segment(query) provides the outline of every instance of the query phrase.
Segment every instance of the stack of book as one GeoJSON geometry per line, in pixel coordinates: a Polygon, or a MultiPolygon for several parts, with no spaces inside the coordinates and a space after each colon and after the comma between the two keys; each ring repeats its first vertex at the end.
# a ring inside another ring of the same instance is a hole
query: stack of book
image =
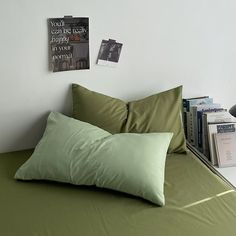
{"type": "Polygon", "coordinates": [[[186,138],[188,142],[206,156],[213,165],[217,165],[221,167],[236,165],[236,118],[231,115],[226,109],[222,108],[221,104],[213,102],[213,99],[208,96],[198,97],[193,98],[183,99],[183,121],[186,138]],[[232,148],[235,147],[235,150],[232,148]]]}

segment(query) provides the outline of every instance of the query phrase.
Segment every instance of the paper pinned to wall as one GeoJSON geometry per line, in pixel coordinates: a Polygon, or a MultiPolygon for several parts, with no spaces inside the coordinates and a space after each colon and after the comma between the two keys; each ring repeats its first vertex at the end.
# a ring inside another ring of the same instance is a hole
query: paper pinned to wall
{"type": "Polygon", "coordinates": [[[97,64],[100,65],[115,67],[118,62],[120,57],[121,50],[123,45],[124,44],[116,42],[116,40],[108,39],[110,40],[102,40],[97,60],[97,64]]]}
{"type": "Polygon", "coordinates": [[[89,18],[85,17],[76,17],[68,16],[63,18],[52,18],[48,19],[49,37],[49,46],[50,68],[55,72],[61,71],[74,70],[89,69],[90,65],[89,60],[89,18]]]}

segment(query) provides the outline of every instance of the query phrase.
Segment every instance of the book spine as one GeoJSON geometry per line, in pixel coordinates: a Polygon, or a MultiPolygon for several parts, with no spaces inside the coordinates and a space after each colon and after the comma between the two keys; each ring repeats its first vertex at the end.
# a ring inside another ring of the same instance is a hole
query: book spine
{"type": "Polygon", "coordinates": [[[198,150],[201,152],[203,152],[202,141],[203,143],[202,138],[202,116],[203,112],[202,111],[198,111],[197,114],[197,142],[198,150]]]}
{"type": "Polygon", "coordinates": [[[193,118],[192,113],[192,109],[191,107],[188,115],[188,122],[189,136],[189,141],[192,146],[193,144],[193,119],[192,121],[193,118]]]}
{"type": "Polygon", "coordinates": [[[187,139],[189,143],[191,143],[191,139],[190,136],[191,138],[192,126],[190,120],[191,116],[190,112],[186,112],[186,116],[187,130],[187,139]]]}
{"type": "Polygon", "coordinates": [[[182,115],[183,119],[183,124],[185,136],[186,140],[188,140],[188,136],[187,125],[187,112],[185,111],[183,111],[183,117],[182,115]]]}
{"type": "Polygon", "coordinates": [[[208,122],[207,124],[207,115],[203,113],[202,118],[202,147],[204,156],[206,156],[208,160],[210,160],[209,145],[208,137],[207,126],[208,122]]]}
{"type": "Polygon", "coordinates": [[[213,134],[215,133],[213,129],[215,129],[209,125],[208,126],[208,134],[209,146],[210,156],[210,160],[213,166],[214,165],[218,164],[217,161],[216,155],[215,152],[215,147],[214,143],[213,134]]]}
{"type": "Polygon", "coordinates": [[[187,99],[184,99],[182,100],[183,104],[183,110],[182,114],[183,120],[184,133],[185,133],[186,140],[188,140],[187,137],[187,109],[186,111],[187,103],[187,99]]]}
{"type": "Polygon", "coordinates": [[[203,127],[202,123],[203,121],[203,116],[204,112],[214,112],[214,113],[224,110],[223,108],[206,108],[208,109],[203,109],[199,111],[197,111],[197,130],[198,134],[197,139],[197,146],[199,151],[202,152],[203,152],[203,127]]]}

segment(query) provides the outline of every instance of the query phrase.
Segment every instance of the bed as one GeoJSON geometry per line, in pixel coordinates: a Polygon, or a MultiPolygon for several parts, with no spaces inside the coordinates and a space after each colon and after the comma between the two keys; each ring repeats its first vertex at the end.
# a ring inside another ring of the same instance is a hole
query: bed
{"type": "Polygon", "coordinates": [[[186,154],[169,154],[166,160],[165,189],[166,205],[162,208],[142,199],[126,194],[94,187],[84,187],[46,181],[32,181],[28,182],[18,181],[13,178],[16,171],[30,156],[33,150],[0,154],[0,201],[1,205],[0,218],[0,234],[6,236],[32,236],[65,236],[69,235],[100,236],[114,236],[118,235],[131,236],[157,235],[161,236],[174,235],[196,235],[219,236],[223,235],[232,236],[236,233],[236,192],[221,179],[213,173],[190,152],[186,154]]]}
{"type": "Polygon", "coordinates": [[[44,135],[34,150],[29,150],[0,154],[0,235],[7,236],[72,236],[76,235],[89,236],[127,236],[183,236],[188,235],[195,236],[207,236],[236,235],[236,193],[233,187],[224,181],[214,173],[191,152],[187,149],[184,134],[180,111],[182,104],[182,88],[178,87],[143,99],[127,103],[89,90],[79,85],[73,85],[73,118],[54,112],[49,115],[44,135]],[[97,182],[89,181],[92,175],[97,182]],[[155,191],[148,194],[150,189],[155,191]],[[104,185],[99,185],[101,181],[104,185]],[[83,181],[79,182],[82,177],[83,181]]]}

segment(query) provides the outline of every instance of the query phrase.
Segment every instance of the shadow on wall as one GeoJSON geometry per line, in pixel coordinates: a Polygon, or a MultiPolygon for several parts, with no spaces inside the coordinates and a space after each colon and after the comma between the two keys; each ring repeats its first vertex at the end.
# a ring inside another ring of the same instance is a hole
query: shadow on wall
{"type": "Polygon", "coordinates": [[[23,116],[19,115],[22,117],[15,128],[13,133],[8,134],[9,142],[6,146],[7,151],[18,150],[22,150],[27,149],[34,148],[43,135],[46,125],[47,118],[50,111],[46,111],[48,112],[45,112],[41,115],[30,121],[25,121],[23,116]]]}
{"type": "Polygon", "coordinates": [[[63,98],[63,102],[62,100],[61,105],[57,110],[55,110],[53,111],[58,111],[63,113],[64,114],[68,116],[72,116],[72,109],[73,111],[72,104],[73,106],[72,99],[72,86],[71,83],[68,87],[67,92],[66,90],[63,98]]]}
{"type": "Polygon", "coordinates": [[[47,117],[51,111],[57,111],[62,113],[68,116],[72,116],[72,103],[71,84],[62,96],[61,96],[56,105],[49,108],[45,111],[32,110],[20,112],[19,113],[13,112],[10,114],[6,114],[6,117],[15,117],[15,121],[10,120],[8,121],[12,123],[7,124],[8,120],[6,123],[2,130],[1,135],[3,137],[5,137],[4,140],[1,140],[0,147],[0,153],[3,152],[22,150],[27,149],[34,148],[37,144],[41,138],[43,134],[46,127],[47,117]],[[6,127],[11,127],[11,130],[10,130],[6,127]]]}

